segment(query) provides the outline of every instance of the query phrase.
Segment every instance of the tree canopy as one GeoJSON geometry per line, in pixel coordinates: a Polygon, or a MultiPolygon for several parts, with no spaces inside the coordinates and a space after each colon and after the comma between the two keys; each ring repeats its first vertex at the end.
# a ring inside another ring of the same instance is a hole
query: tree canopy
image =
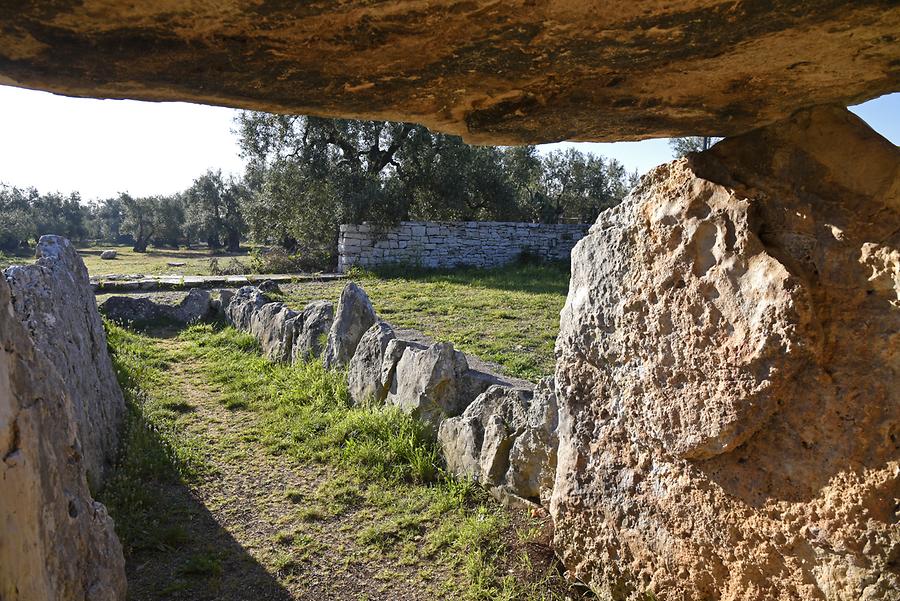
{"type": "Polygon", "coordinates": [[[13,249],[27,245],[42,233],[58,233],[77,241],[91,239],[132,243],[136,251],[145,251],[150,244],[169,247],[202,243],[213,249],[238,250],[242,239],[279,246],[308,266],[331,267],[335,261],[338,226],[343,223],[393,224],[403,220],[442,221],[522,221],[548,223],[594,221],[599,212],[622,201],[634,179],[618,161],[569,149],[540,153],[535,146],[497,147],[468,145],[458,137],[432,132],[418,125],[381,121],[358,121],[240,111],[234,124],[246,170],[241,178],[226,176],[214,169],[199,176],[186,190],[167,196],[136,197],[127,193],[83,204],[79,195],[41,194],[37,190],[0,186],[0,248],[13,249]]]}

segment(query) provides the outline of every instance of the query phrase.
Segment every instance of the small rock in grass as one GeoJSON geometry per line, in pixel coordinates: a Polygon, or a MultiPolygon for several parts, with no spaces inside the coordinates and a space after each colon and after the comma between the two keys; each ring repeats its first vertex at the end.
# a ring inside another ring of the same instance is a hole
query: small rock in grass
{"type": "Polygon", "coordinates": [[[259,290],[265,293],[279,293],[281,292],[280,288],[276,282],[270,279],[262,281],[258,286],[259,290]]]}

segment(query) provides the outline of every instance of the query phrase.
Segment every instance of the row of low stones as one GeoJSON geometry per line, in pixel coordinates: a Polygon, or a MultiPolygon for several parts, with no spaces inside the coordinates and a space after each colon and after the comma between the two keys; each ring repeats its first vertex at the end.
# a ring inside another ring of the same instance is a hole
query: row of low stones
{"type": "Polygon", "coordinates": [[[214,289],[220,287],[236,288],[247,285],[258,285],[269,280],[279,283],[287,283],[299,281],[330,281],[344,278],[344,275],[337,274],[316,273],[318,274],[277,274],[215,275],[196,276],[184,275],[111,274],[91,278],[91,285],[97,293],[131,292],[173,290],[188,290],[194,288],[214,289]]]}
{"type": "Polygon", "coordinates": [[[470,368],[465,355],[448,343],[423,344],[399,338],[389,323],[379,320],[365,292],[353,282],[345,287],[336,308],[328,301],[311,302],[303,311],[295,311],[278,302],[269,302],[257,287],[243,287],[228,301],[224,311],[227,321],[239,329],[252,333],[268,358],[277,361],[302,361],[321,356],[327,369],[347,368],[349,393],[354,402],[393,405],[428,424],[436,434],[450,471],[483,483],[501,501],[517,504],[549,501],[556,461],[556,399],[550,379],[540,382],[535,390],[507,385],[495,376],[470,368]]]}

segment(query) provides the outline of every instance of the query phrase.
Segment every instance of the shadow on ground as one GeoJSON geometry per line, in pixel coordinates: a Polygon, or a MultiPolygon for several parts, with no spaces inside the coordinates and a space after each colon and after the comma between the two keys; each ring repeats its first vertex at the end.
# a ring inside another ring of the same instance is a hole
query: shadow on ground
{"type": "Polygon", "coordinates": [[[237,601],[252,600],[277,601],[293,599],[292,595],[219,524],[215,517],[183,484],[169,485],[156,483],[150,486],[150,493],[158,497],[164,506],[160,508],[167,519],[163,523],[147,525],[158,529],[155,544],[130,549],[127,559],[128,599],[135,601],[176,600],[218,600],[237,601]]]}

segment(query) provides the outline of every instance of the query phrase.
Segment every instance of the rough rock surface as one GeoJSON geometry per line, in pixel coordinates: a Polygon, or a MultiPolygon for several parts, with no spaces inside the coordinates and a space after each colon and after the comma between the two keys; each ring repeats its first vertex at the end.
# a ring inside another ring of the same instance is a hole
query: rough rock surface
{"type": "Polygon", "coordinates": [[[276,281],[269,279],[259,282],[258,286],[259,290],[264,293],[280,293],[281,290],[276,281]]]}
{"type": "Polygon", "coordinates": [[[556,473],[558,441],[558,408],[553,377],[540,380],[534,390],[526,418],[524,429],[513,441],[509,454],[509,468],[505,477],[505,486],[515,494],[524,498],[539,500],[541,505],[548,507],[551,499],[556,473]]]}
{"type": "Polygon", "coordinates": [[[368,297],[361,287],[351,282],[343,290],[340,296],[333,323],[329,332],[324,358],[324,364],[326,368],[333,369],[345,367],[351,359],[362,336],[377,320],[376,314],[368,297]]]}
{"type": "Polygon", "coordinates": [[[117,258],[117,251],[109,249],[110,250],[105,250],[101,252],[100,257],[103,260],[111,260],[117,258]]]}
{"type": "Polygon", "coordinates": [[[66,385],[53,363],[33,342],[12,308],[10,290],[4,277],[0,273],[0,599],[7,601],[55,600],[64,601],[124,601],[126,585],[123,552],[104,506],[92,500],[86,480],[85,461],[80,444],[74,404],[66,385]]]}
{"type": "Polygon", "coordinates": [[[168,321],[183,324],[194,323],[212,317],[215,310],[212,301],[210,293],[204,289],[190,289],[187,296],[177,305],[173,305],[155,302],[145,297],[117,296],[110,296],[98,306],[100,313],[113,321],[136,324],[144,324],[161,321],[168,321]]]}
{"type": "Polygon", "coordinates": [[[181,0],[146,0],[137,4],[102,0],[45,0],[0,4],[0,83],[77,95],[154,100],[184,100],[280,112],[413,121],[483,143],[520,143],[573,139],[609,141],[701,133],[731,135],[783,118],[798,108],[834,102],[850,104],[900,88],[897,43],[900,9],[894,0],[739,2],[708,0],[578,2],[539,0],[444,2],[407,1],[312,3],[181,0]]]}
{"type": "Polygon", "coordinates": [[[215,289],[211,295],[210,307],[215,317],[219,319],[225,320],[227,319],[226,314],[227,308],[235,294],[234,290],[226,289],[215,289]]]}
{"type": "Polygon", "coordinates": [[[571,283],[558,337],[559,459],[551,506],[557,551],[572,572],[610,599],[642,599],[649,590],[659,599],[895,599],[900,588],[898,499],[900,492],[900,151],[842,108],[802,111],[785,122],[725,141],[705,153],[659,167],[646,176],[621,206],[603,213],[573,254],[571,283]]]}
{"type": "Polygon", "coordinates": [[[291,362],[303,361],[320,357],[323,353],[326,345],[327,337],[331,329],[334,319],[334,306],[332,302],[323,300],[310,302],[303,310],[295,325],[296,330],[291,362]]]}
{"type": "Polygon", "coordinates": [[[464,354],[454,350],[453,345],[449,343],[437,343],[425,348],[410,345],[405,348],[396,366],[387,397],[387,402],[398,407],[405,412],[429,424],[436,430],[440,422],[445,418],[459,415],[474,398],[467,398],[460,393],[460,381],[468,370],[468,365],[464,354]]]}
{"type": "Polygon", "coordinates": [[[244,286],[239,289],[230,300],[225,308],[226,321],[237,329],[244,331],[250,331],[251,323],[252,318],[255,312],[269,301],[264,294],[260,292],[258,288],[251,286],[244,286]]]}
{"type": "MultiPolygon", "coordinates": [[[[361,339],[349,363],[348,384],[350,398],[357,404],[372,402],[379,404],[385,402],[394,372],[391,357],[397,354],[393,349],[390,356],[387,352],[389,344],[396,340],[395,332],[386,322],[378,321],[367,330],[361,339]]],[[[391,348],[396,349],[396,342],[391,348]]]]}
{"type": "Polygon", "coordinates": [[[273,302],[264,304],[251,314],[249,332],[259,341],[262,351],[269,360],[278,362],[291,361],[295,326],[298,313],[290,309],[281,303],[273,302]]]}
{"type": "Polygon", "coordinates": [[[125,403],[107,349],[106,337],[84,263],[67,239],[53,235],[45,235],[40,238],[37,248],[38,259],[34,265],[8,267],[5,273],[12,295],[12,308],[29,333],[35,345],[52,362],[63,381],[72,401],[79,439],[89,480],[96,490],[101,486],[118,450],[119,433],[125,410],[125,403]]]}
{"type": "Polygon", "coordinates": [[[540,381],[536,390],[493,385],[479,396],[460,416],[443,420],[438,431],[438,440],[450,471],[462,477],[470,477],[488,487],[495,496],[502,499],[525,499],[547,503],[553,486],[556,464],[556,434],[557,420],[556,402],[551,378],[540,381]]]}

